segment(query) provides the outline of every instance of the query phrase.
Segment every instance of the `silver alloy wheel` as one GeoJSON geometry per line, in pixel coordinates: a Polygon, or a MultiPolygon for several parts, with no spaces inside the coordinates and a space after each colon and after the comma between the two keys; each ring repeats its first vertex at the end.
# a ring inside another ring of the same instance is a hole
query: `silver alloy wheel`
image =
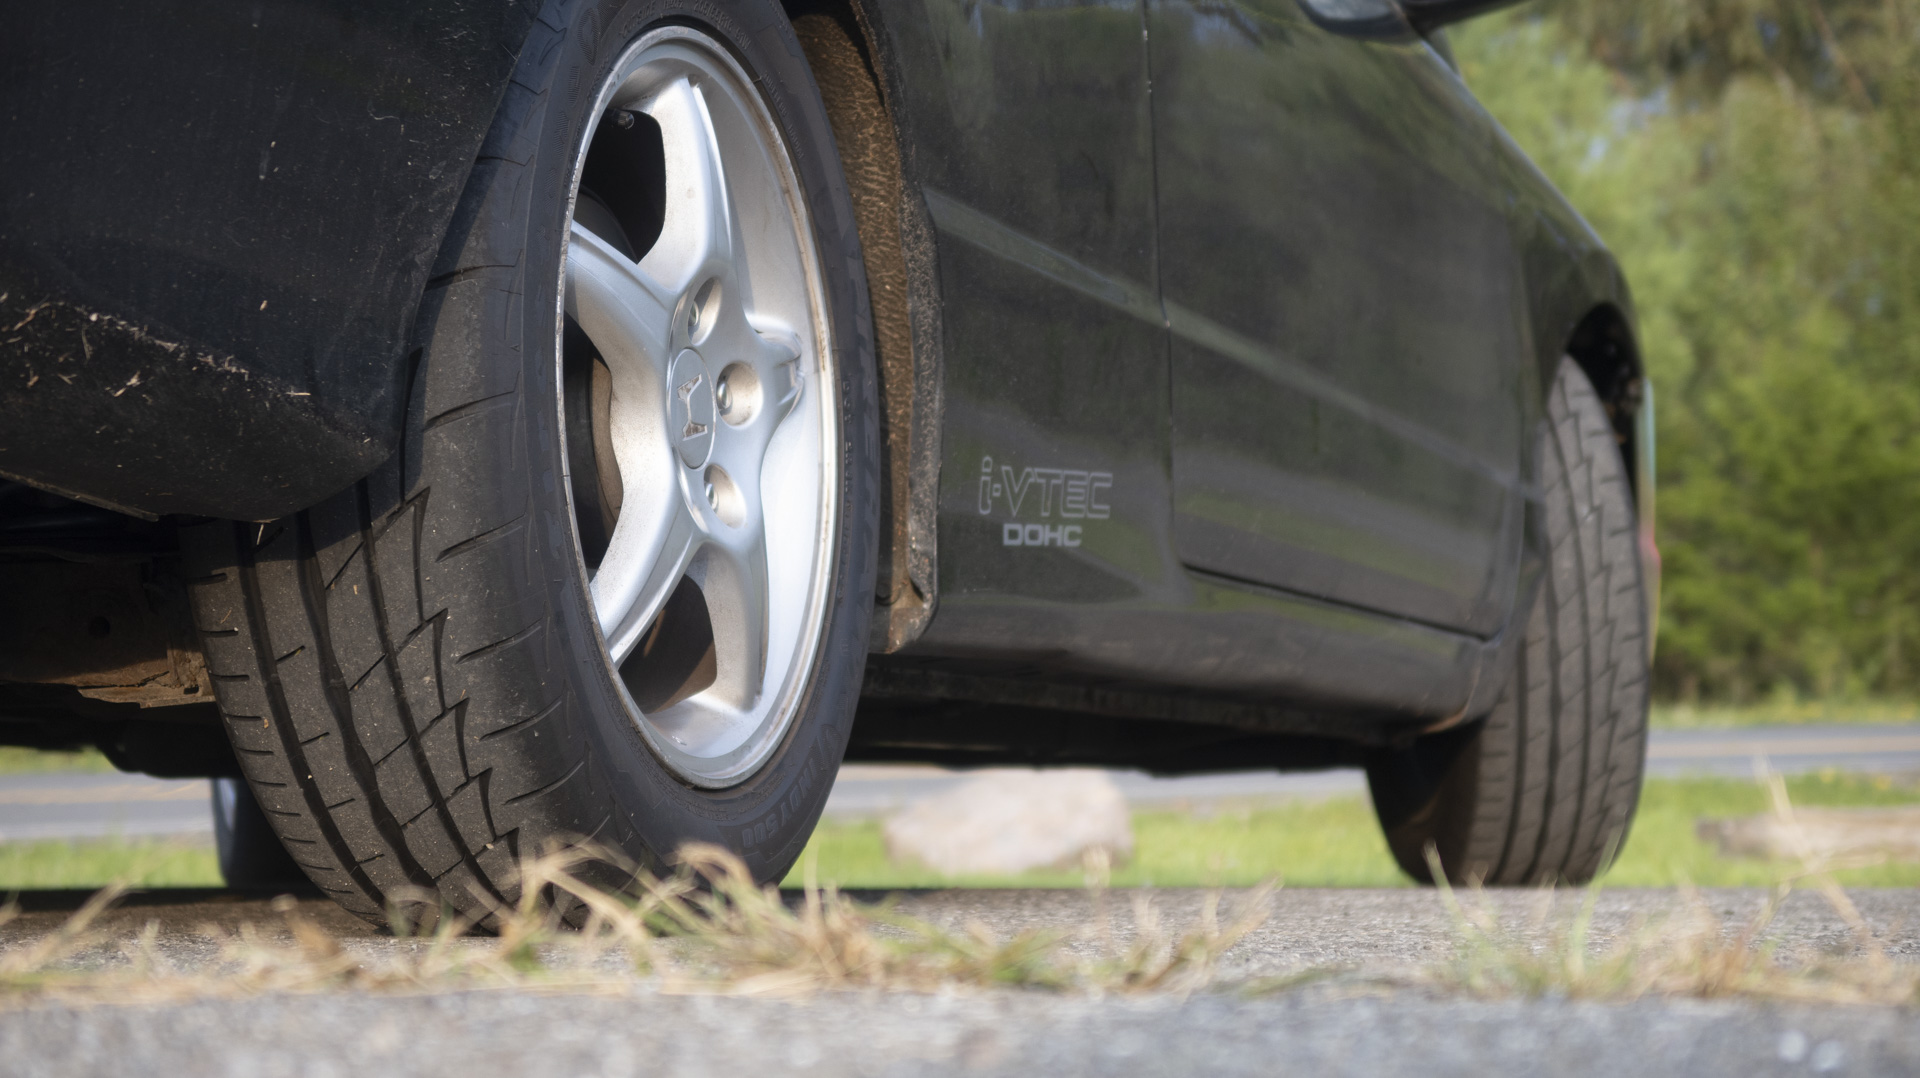
{"type": "MultiPolygon", "coordinates": [[[[626,51],[602,85],[593,117],[625,125],[642,114],[658,125],[666,175],[659,238],[635,260],[581,222],[577,201],[566,258],[563,308],[604,362],[605,383],[591,432],[601,473],[617,466],[617,510],[588,586],[608,661],[628,677],[692,582],[711,632],[706,680],[644,710],[626,693],[630,715],[662,762],[692,785],[718,789],[750,778],[777,748],[798,711],[814,661],[831,591],[841,469],[837,394],[823,283],[804,198],[772,118],[748,75],[721,44],[692,27],[670,26],[651,31],[626,51]]],[[[595,131],[587,131],[574,166],[576,192],[595,131]]],[[[583,500],[570,473],[568,490],[576,510],[583,500]]]]}

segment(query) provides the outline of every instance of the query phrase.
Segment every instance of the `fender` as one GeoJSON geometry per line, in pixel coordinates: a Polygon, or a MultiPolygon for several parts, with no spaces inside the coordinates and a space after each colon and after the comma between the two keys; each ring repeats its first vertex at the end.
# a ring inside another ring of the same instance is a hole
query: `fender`
{"type": "Polygon", "coordinates": [[[0,198],[0,475],[139,516],[179,513],[257,520],[292,512],[354,482],[393,452],[403,420],[410,330],[445,233],[533,19],[525,6],[434,0],[388,5],[336,0],[38,4],[13,13],[0,43],[0,144],[8,147],[0,198]]]}

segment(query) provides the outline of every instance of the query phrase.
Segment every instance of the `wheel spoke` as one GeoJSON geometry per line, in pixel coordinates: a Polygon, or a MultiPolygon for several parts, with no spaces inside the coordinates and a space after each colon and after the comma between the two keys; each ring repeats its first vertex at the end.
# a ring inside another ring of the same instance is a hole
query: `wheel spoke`
{"type": "Polygon", "coordinates": [[[684,575],[700,545],[703,534],[681,498],[671,495],[659,511],[625,504],[610,541],[607,553],[590,582],[595,611],[615,667],[624,661],[684,575]]]}
{"type": "Polygon", "coordinates": [[[571,230],[567,256],[565,312],[577,322],[617,375],[624,367],[632,377],[660,378],[664,373],[671,340],[674,293],[594,233],[575,222],[571,230]]]}
{"type": "Polygon", "coordinates": [[[783,327],[751,328],[756,346],[752,351],[757,371],[769,402],[769,417],[775,425],[789,414],[799,399],[803,390],[801,341],[798,336],[783,327]]]}
{"type": "Polygon", "coordinates": [[[711,461],[735,488],[720,495],[740,508],[732,520],[714,519],[708,524],[713,536],[695,560],[690,573],[705,593],[716,646],[716,683],[700,697],[702,708],[751,708],[762,690],[765,672],[770,596],[763,478],[769,443],[799,398],[801,346],[798,336],[778,327],[754,328],[744,310],[730,306],[709,343],[708,351],[729,361],[723,370],[749,369],[754,386],[752,407],[740,417],[717,422],[711,461]]]}
{"type": "Polygon", "coordinates": [[[751,709],[758,700],[765,672],[768,594],[767,558],[763,535],[756,526],[752,534],[717,536],[702,547],[687,573],[701,588],[707,603],[715,646],[716,680],[701,696],[715,703],[741,710],[751,709]]]}
{"type": "Polygon", "coordinates": [[[665,156],[666,200],[662,229],[656,244],[640,259],[643,270],[679,294],[734,261],[735,237],[727,183],[708,106],[701,90],[684,77],[668,84],[642,108],[661,128],[665,156]]]}

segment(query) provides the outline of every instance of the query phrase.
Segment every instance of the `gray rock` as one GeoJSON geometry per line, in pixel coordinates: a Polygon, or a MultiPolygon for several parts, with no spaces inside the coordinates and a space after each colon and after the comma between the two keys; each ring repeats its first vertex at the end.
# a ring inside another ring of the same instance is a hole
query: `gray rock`
{"type": "Polygon", "coordinates": [[[1134,846],[1129,811],[1120,789],[1105,772],[1093,770],[1051,770],[997,769],[984,771],[960,785],[913,803],[886,823],[883,832],[889,852],[894,858],[918,861],[947,876],[1011,875],[1041,867],[1075,867],[1095,851],[1116,862],[1130,855],[1134,846]]]}

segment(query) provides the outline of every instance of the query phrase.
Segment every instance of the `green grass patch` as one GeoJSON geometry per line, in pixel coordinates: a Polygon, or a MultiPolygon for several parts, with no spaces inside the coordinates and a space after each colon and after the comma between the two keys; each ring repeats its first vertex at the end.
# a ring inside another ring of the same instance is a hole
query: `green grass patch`
{"type": "MultiPolygon", "coordinates": [[[[1135,814],[1135,857],[1112,871],[1113,886],[1244,886],[1275,877],[1294,887],[1397,887],[1410,885],[1391,860],[1369,804],[1362,796],[1226,807],[1209,813],[1152,810],[1135,814]]],[[[1649,780],[1626,848],[1605,882],[1614,886],[1766,886],[1794,871],[1786,863],[1724,857],[1693,833],[1697,819],[1755,815],[1770,809],[1766,790],[1749,780],[1696,778],[1649,780]]],[[[141,887],[221,885],[214,852],[208,845],[164,838],[0,843],[0,891],[98,887],[119,879],[141,887]]],[[[885,850],[878,821],[824,822],[809,844],[821,881],[861,889],[969,887],[1081,887],[1086,882],[1079,870],[1037,872],[1008,877],[943,878],[920,865],[894,863],[885,850]]],[[[1804,806],[1866,806],[1920,803],[1920,786],[1880,776],[1826,773],[1787,780],[1794,803],[1804,806]]],[[[1891,863],[1837,874],[1849,886],[1920,886],[1920,863],[1891,863]]],[[[785,885],[799,885],[797,868],[785,885]]]]}
{"type": "MultiPolygon", "coordinates": [[[[1166,811],[1146,811],[1135,815],[1135,857],[1112,872],[1114,886],[1243,886],[1274,877],[1294,887],[1394,887],[1411,885],[1391,859],[1368,801],[1361,796],[1247,807],[1205,815],[1166,811]]],[[[1770,811],[1767,791],[1749,780],[1700,778],[1649,780],[1626,848],[1605,882],[1615,886],[1769,886],[1795,870],[1786,863],[1725,857],[1693,832],[1697,819],[1752,815],[1770,811]]],[[[1079,871],[1034,872],[1010,877],[944,878],[919,865],[895,863],[887,856],[878,821],[828,822],[819,827],[810,845],[820,879],[848,888],[1016,887],[1077,887],[1085,883],[1079,871]]],[[[1788,779],[1793,802],[1805,806],[1866,806],[1920,803],[1920,787],[1885,777],[1830,773],[1788,779]]],[[[1848,886],[1920,886],[1920,864],[1892,863],[1837,874],[1848,886]]],[[[798,868],[784,883],[799,886],[798,868]]]]}
{"type": "Polygon", "coordinates": [[[96,888],[119,880],[135,887],[222,887],[215,851],[209,844],[157,838],[0,843],[0,892],[49,889],[96,888]]]}
{"type": "Polygon", "coordinates": [[[1738,706],[1721,705],[1653,704],[1649,720],[1653,728],[1671,730],[1833,724],[1920,724],[1920,702],[1892,699],[1854,701],[1850,702],[1786,700],[1738,706]]]}
{"type": "MultiPolygon", "coordinates": [[[[1769,886],[1795,869],[1784,862],[1720,856],[1716,846],[1698,839],[1693,824],[1702,817],[1721,818],[1756,815],[1771,811],[1767,790],[1750,780],[1694,778],[1648,781],[1625,850],[1605,881],[1613,886],[1671,886],[1686,883],[1702,886],[1769,886]]],[[[1920,803],[1920,786],[1888,777],[1830,772],[1788,778],[1787,787],[1794,804],[1804,807],[1862,807],[1920,803]]],[[[1835,873],[1836,879],[1846,886],[1885,887],[1920,887],[1920,864],[1893,862],[1835,873]]]]}
{"type": "MultiPolygon", "coordinates": [[[[1246,886],[1278,875],[1297,885],[1375,887],[1408,885],[1394,866],[1369,804],[1363,798],[1343,797],[1223,810],[1207,814],[1149,810],[1134,814],[1135,855],[1111,870],[1113,886],[1246,886]]],[[[1086,883],[1081,870],[1030,872],[1018,876],[946,878],[920,865],[895,863],[887,856],[879,821],[824,821],[810,843],[820,880],[849,888],[1002,887],[1080,887],[1086,883]]],[[[784,885],[799,887],[802,873],[797,866],[784,885]]]]}
{"type": "Polygon", "coordinates": [[[0,745],[0,774],[68,772],[112,772],[116,769],[97,749],[89,748],[77,751],[46,750],[0,745]]]}

